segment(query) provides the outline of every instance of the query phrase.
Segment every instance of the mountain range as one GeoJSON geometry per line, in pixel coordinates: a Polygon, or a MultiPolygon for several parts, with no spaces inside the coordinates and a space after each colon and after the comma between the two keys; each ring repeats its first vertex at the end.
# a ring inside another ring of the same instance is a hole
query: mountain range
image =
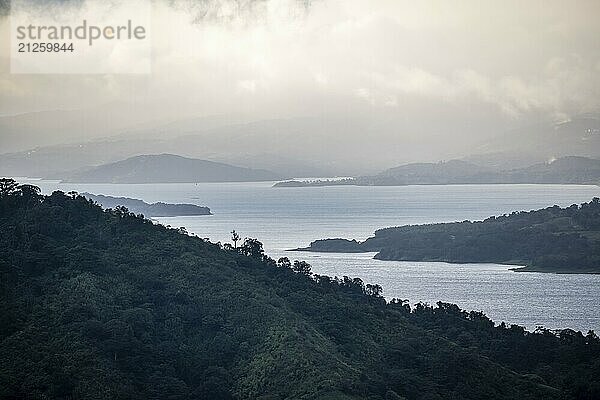
{"type": "Polygon", "coordinates": [[[276,183],[274,187],[303,187],[349,185],[370,186],[420,185],[451,184],[600,184],[600,160],[585,157],[570,156],[515,169],[501,170],[490,167],[478,165],[464,160],[451,160],[446,162],[430,163],[418,163],[408,164],[389,169],[375,175],[337,180],[313,180],[303,181],[295,180],[276,183]]]}
{"type": "MultiPolygon", "coordinates": [[[[217,116],[166,121],[149,121],[124,125],[125,116],[118,113],[109,118],[107,110],[101,109],[97,112],[55,111],[0,117],[0,130],[4,132],[0,140],[0,174],[7,176],[22,176],[59,179],[74,170],[115,162],[138,155],[168,153],[257,169],[276,171],[282,175],[292,177],[347,176],[370,176],[392,165],[458,159],[497,170],[525,167],[552,159],[568,156],[600,157],[600,116],[596,114],[582,114],[560,123],[541,122],[496,134],[485,132],[478,136],[448,142],[444,137],[423,136],[418,139],[406,137],[406,132],[385,119],[367,122],[358,116],[354,119],[329,117],[295,118],[251,121],[241,116],[217,116]]],[[[413,121],[407,131],[415,131],[427,121],[413,121]]],[[[496,132],[496,127],[489,127],[490,132],[496,132]]]]}

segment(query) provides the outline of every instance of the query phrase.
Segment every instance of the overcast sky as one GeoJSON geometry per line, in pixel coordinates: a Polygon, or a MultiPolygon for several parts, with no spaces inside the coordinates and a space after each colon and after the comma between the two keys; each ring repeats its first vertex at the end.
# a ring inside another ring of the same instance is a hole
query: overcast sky
{"type": "Polygon", "coordinates": [[[306,0],[222,1],[155,1],[151,29],[153,60],[151,75],[10,75],[8,57],[8,18],[1,19],[0,115],[51,109],[72,109],[110,104],[130,109],[132,122],[220,114],[243,114],[252,119],[263,119],[321,115],[384,121],[387,136],[435,135],[444,132],[467,135],[481,134],[482,129],[499,130],[539,120],[563,120],[575,114],[600,111],[600,2],[596,0],[560,1],[498,1],[306,0]]]}

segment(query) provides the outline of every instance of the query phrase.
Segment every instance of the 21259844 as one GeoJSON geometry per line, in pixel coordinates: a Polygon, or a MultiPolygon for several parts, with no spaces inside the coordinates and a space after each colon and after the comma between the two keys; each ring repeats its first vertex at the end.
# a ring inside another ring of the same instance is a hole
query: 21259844
{"type": "Polygon", "coordinates": [[[18,43],[18,53],[33,53],[72,52],[74,51],[73,43],[50,43],[42,42],[40,43],[36,42],[31,43],[18,43]]]}

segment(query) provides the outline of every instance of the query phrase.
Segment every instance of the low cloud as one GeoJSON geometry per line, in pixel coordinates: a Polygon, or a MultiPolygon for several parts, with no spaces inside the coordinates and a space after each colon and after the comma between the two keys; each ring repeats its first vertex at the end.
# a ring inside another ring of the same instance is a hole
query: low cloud
{"type": "MultiPolygon", "coordinates": [[[[152,28],[152,74],[147,76],[114,75],[80,76],[19,76],[8,73],[8,43],[1,43],[0,98],[4,114],[43,109],[89,107],[115,102],[132,104],[138,122],[148,115],[169,119],[195,115],[243,113],[255,119],[318,115],[329,113],[343,116],[359,113],[395,116],[399,111],[412,113],[401,117],[416,121],[439,117],[440,127],[460,118],[472,118],[473,112],[488,112],[494,122],[505,120],[507,124],[541,115],[552,119],[600,109],[600,52],[597,42],[600,30],[595,17],[600,14],[600,4],[594,1],[527,3],[510,1],[497,4],[475,1],[459,2],[382,0],[376,3],[359,0],[246,0],[166,1],[156,0],[154,4],[152,28]],[[451,105],[453,114],[450,118],[442,105],[451,105]]],[[[8,19],[3,18],[0,29],[6,39],[8,19]]]]}

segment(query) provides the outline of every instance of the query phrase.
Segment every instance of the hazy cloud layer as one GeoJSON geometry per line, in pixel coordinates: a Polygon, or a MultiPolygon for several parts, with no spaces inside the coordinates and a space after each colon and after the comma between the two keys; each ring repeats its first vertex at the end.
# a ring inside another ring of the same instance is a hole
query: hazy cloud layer
{"type": "Polygon", "coordinates": [[[143,76],[126,75],[20,76],[8,73],[8,18],[1,21],[0,113],[5,114],[58,108],[69,109],[112,103],[131,110],[131,122],[216,114],[245,114],[251,119],[286,118],[298,116],[327,115],[378,121],[376,134],[393,139],[411,140],[448,132],[459,137],[488,134],[535,119],[555,120],[600,109],[600,28],[597,19],[600,12],[600,1],[463,1],[331,0],[309,1],[288,0],[220,1],[155,1],[152,26],[153,54],[152,75],[143,76]]]}

